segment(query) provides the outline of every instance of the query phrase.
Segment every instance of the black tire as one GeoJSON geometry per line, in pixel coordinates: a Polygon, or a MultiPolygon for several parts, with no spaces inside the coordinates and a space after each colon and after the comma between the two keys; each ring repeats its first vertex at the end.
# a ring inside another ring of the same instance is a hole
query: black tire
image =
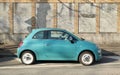
{"type": "Polygon", "coordinates": [[[35,57],[33,53],[29,51],[26,51],[22,53],[21,58],[22,63],[26,65],[30,65],[34,63],[35,63],[35,57]]]}
{"type": "Polygon", "coordinates": [[[86,52],[82,52],[79,57],[79,62],[86,66],[88,66],[92,64],[93,64],[94,60],[94,57],[92,53],[88,51],[84,51],[86,52]]]}

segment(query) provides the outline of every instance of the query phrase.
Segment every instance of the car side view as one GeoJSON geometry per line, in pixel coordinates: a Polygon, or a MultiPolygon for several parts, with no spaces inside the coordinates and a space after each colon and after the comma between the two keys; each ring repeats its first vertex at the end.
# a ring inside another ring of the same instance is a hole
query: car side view
{"type": "Polygon", "coordinates": [[[33,29],[31,33],[21,42],[20,42],[19,46],[17,50],[17,53],[18,59],[19,57],[22,62],[22,63],[27,65],[32,64],[39,60],[48,60],[69,61],[78,61],[84,65],[90,65],[94,63],[95,61],[99,61],[101,58],[102,57],[101,50],[97,45],[91,42],[89,42],[83,39],[79,38],[71,33],[65,30],[56,28],[42,28],[40,29],[33,29]]]}

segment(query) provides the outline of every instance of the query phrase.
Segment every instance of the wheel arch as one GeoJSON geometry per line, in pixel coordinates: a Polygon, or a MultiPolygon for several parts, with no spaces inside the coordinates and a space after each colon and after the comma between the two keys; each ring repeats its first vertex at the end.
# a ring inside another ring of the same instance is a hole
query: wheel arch
{"type": "Polygon", "coordinates": [[[80,52],[77,58],[77,61],[79,61],[79,56],[84,52],[89,52],[93,55],[94,59],[95,62],[96,57],[95,59],[95,55],[93,51],[89,50],[84,50],[80,52]]]}
{"type": "Polygon", "coordinates": [[[33,50],[25,49],[27,50],[23,50],[20,54],[19,58],[21,58],[22,54],[27,51],[31,52],[34,56],[36,61],[36,56],[35,52],[31,51],[33,50]]]}

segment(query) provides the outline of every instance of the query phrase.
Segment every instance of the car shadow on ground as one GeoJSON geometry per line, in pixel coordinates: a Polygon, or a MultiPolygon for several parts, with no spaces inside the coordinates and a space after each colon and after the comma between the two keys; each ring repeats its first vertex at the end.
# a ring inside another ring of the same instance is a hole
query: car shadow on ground
{"type": "MultiPolygon", "coordinates": [[[[119,59],[115,57],[109,56],[103,56],[101,60],[94,63],[93,65],[95,65],[104,64],[117,62],[119,59]]],[[[79,64],[79,62],[77,61],[38,61],[34,64],[44,64],[49,63],[62,64],[79,64]]]]}
{"type": "Polygon", "coordinates": [[[51,63],[58,64],[79,64],[79,62],[77,61],[38,61],[34,64],[47,64],[45,63],[53,64],[51,63]]]}
{"type": "Polygon", "coordinates": [[[0,63],[10,61],[15,59],[15,57],[4,57],[3,55],[2,59],[0,56],[0,63]]]}
{"type": "Polygon", "coordinates": [[[104,49],[100,49],[102,50],[102,55],[105,56],[120,56],[119,51],[117,51],[115,52],[104,49]]]}
{"type": "Polygon", "coordinates": [[[102,59],[99,61],[95,62],[94,66],[95,65],[100,64],[113,63],[118,61],[119,60],[120,60],[120,59],[116,58],[116,57],[120,57],[120,55],[114,52],[103,49],[101,49],[102,51],[102,59]]]}
{"type": "Polygon", "coordinates": [[[107,56],[108,57],[104,56],[103,56],[101,60],[96,62],[94,62],[96,63],[92,65],[102,64],[113,63],[119,61],[117,60],[120,60],[115,57],[107,56]]]}
{"type": "Polygon", "coordinates": [[[0,49],[0,62],[4,62],[12,60],[15,60],[13,59],[17,56],[15,55],[17,46],[1,46],[0,49]]]}
{"type": "MultiPolygon", "coordinates": [[[[118,59],[107,56],[108,57],[104,56],[103,56],[101,60],[94,63],[93,65],[104,64],[109,63],[113,63],[117,61],[118,61],[118,59]]],[[[79,64],[79,62],[77,61],[38,61],[34,64],[44,64],[49,63],[62,64],[79,64]]]]}

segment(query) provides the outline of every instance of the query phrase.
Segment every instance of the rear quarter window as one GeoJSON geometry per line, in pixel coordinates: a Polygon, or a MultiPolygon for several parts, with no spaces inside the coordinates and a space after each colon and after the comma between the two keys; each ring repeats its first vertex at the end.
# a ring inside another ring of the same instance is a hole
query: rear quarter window
{"type": "Polygon", "coordinates": [[[44,31],[39,31],[41,32],[37,32],[33,37],[33,39],[44,39],[45,35],[44,36],[44,31]]]}

